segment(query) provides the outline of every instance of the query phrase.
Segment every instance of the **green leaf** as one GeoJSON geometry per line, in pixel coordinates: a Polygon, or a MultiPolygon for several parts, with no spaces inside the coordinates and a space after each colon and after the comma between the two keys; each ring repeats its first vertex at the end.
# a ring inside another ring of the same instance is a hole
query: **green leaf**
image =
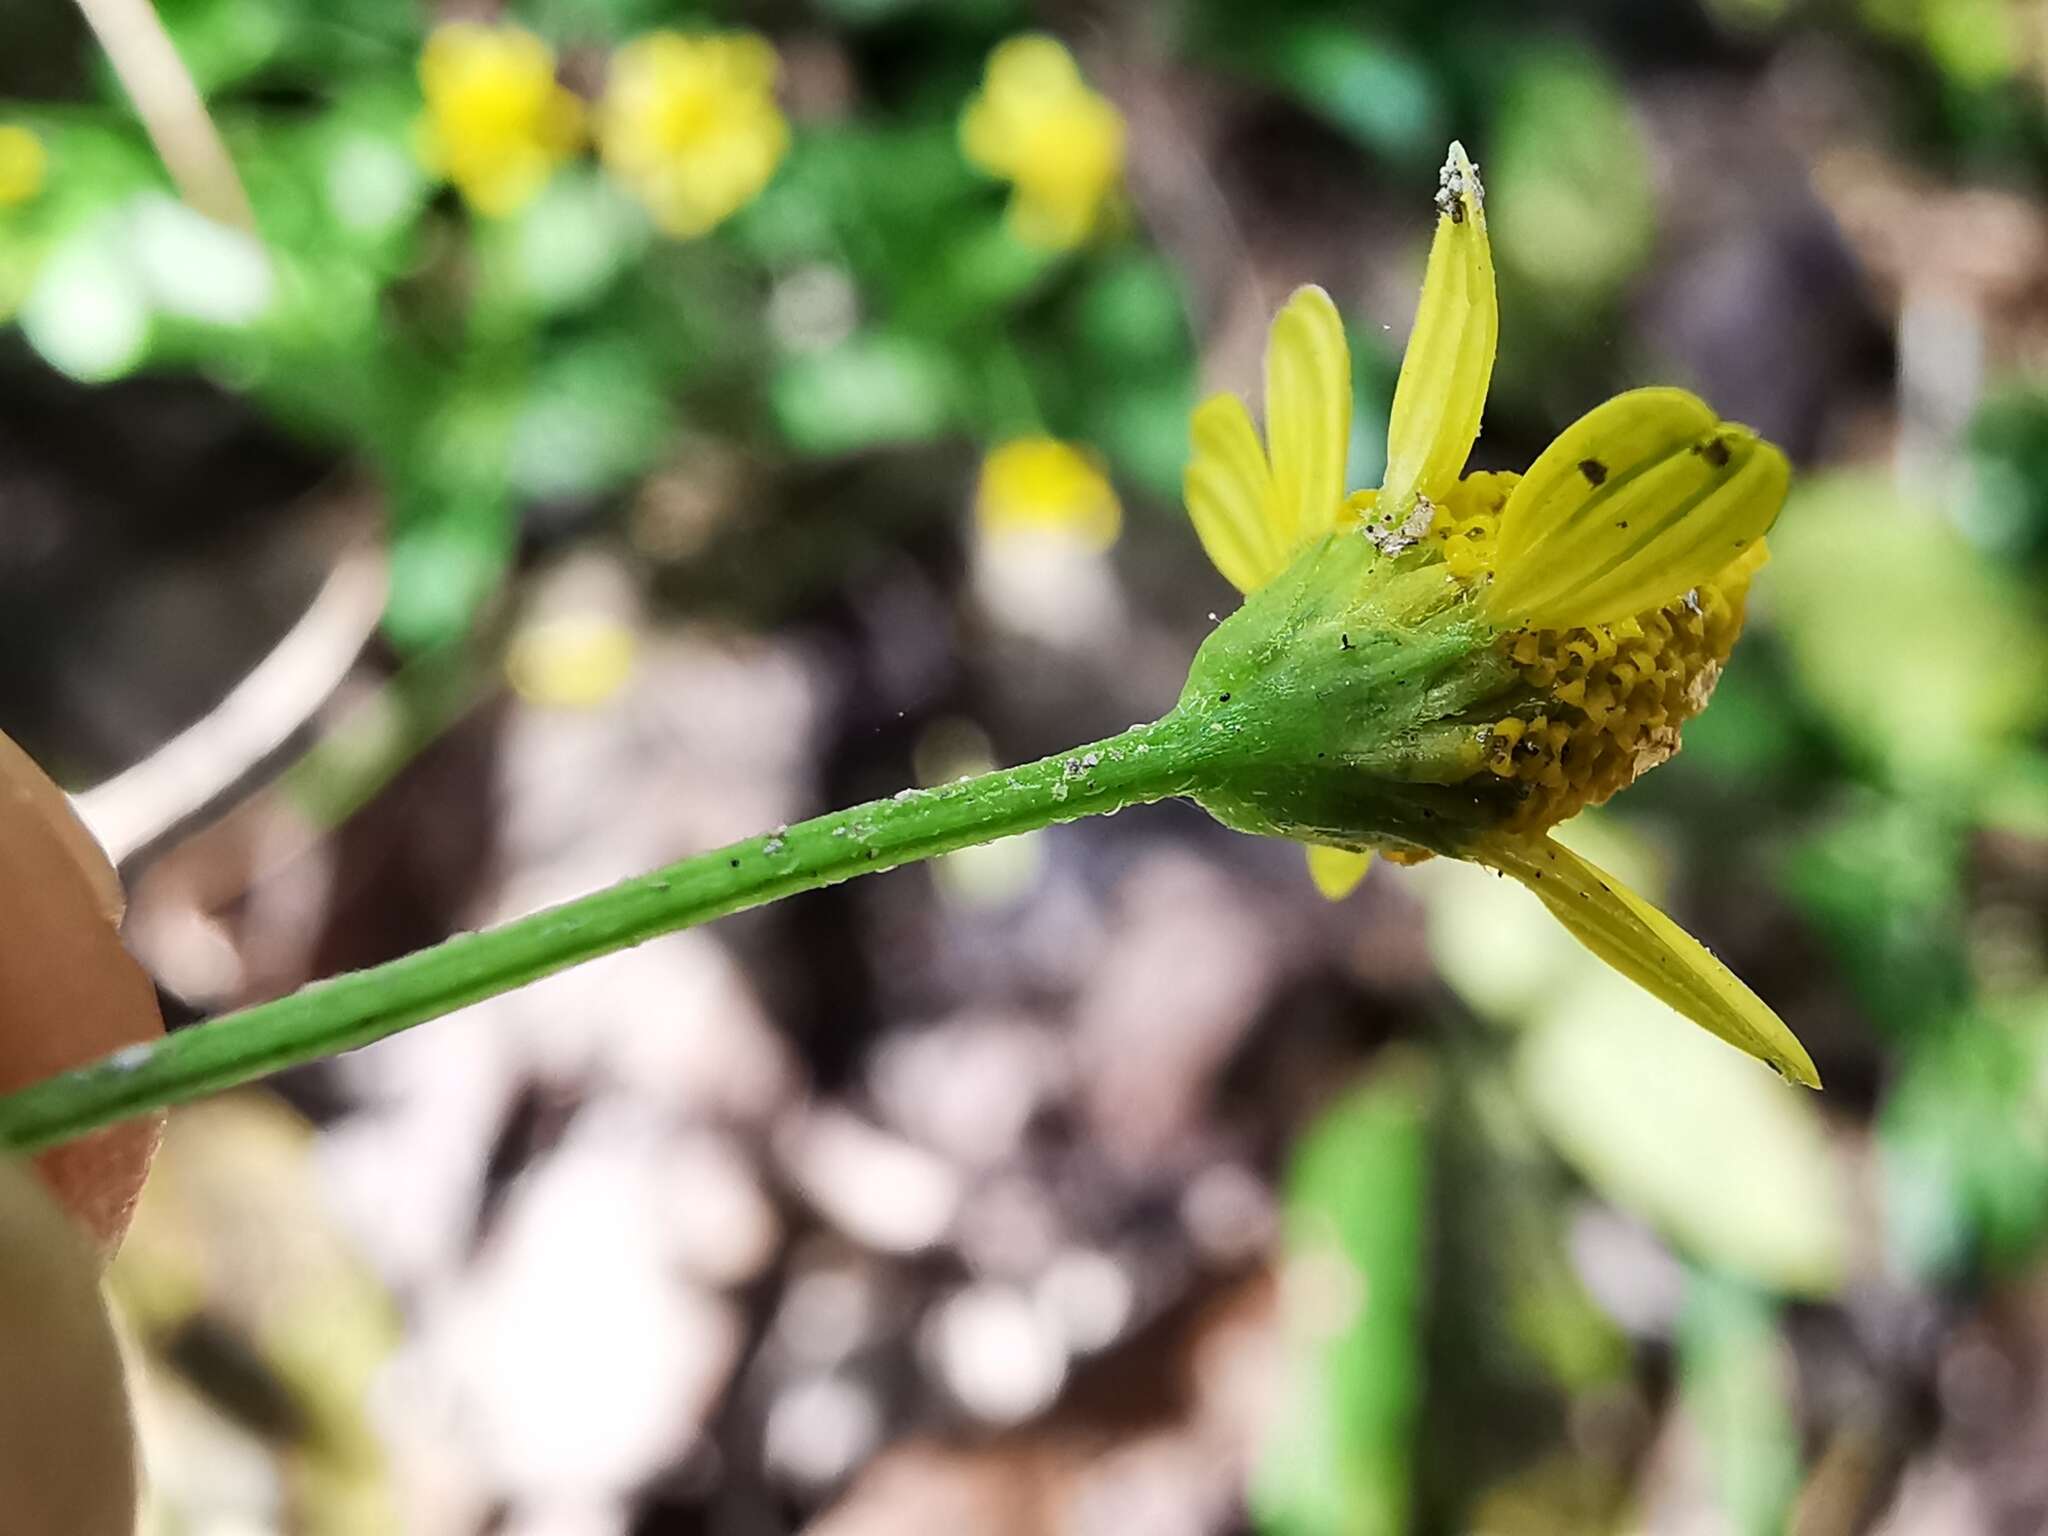
{"type": "Polygon", "coordinates": [[[146,282],[127,254],[123,232],[126,222],[111,210],[105,217],[71,235],[48,253],[22,305],[19,321],[29,344],[54,368],[84,383],[100,383],[121,377],[141,364],[150,345],[153,313],[146,282]]]}
{"type": "Polygon", "coordinates": [[[594,495],[612,490],[651,468],[667,441],[673,418],[661,375],[647,349],[631,337],[605,336],[571,344],[546,359],[537,372],[512,429],[506,470],[513,489],[522,496],[541,499],[594,495]]]}
{"type": "Polygon", "coordinates": [[[1574,49],[1539,48],[1520,55],[1504,89],[1485,168],[1489,222],[1498,257],[1560,306],[1582,307],[1608,297],[1643,264],[1654,232],[1654,209],[1647,154],[1619,83],[1596,55],[1574,49]]]}
{"type": "Polygon", "coordinates": [[[2036,387],[2007,387],[1987,400],[1970,423],[1966,445],[1972,477],[1956,511],[1964,535],[1989,552],[2037,561],[2048,555],[2048,392],[2036,387]]]}
{"type": "Polygon", "coordinates": [[[1949,806],[1907,803],[1866,794],[1848,800],[1806,832],[1784,865],[1784,888],[1834,950],[1843,980],[1858,1002],[1899,1040],[1910,1042],[1930,1023],[1962,1005],[1971,990],[1964,939],[1967,914],[1959,892],[1967,853],[1965,828],[1949,806]]]}
{"type": "Polygon", "coordinates": [[[2048,630],[2038,598],[1976,551],[1930,506],[1907,505],[1883,480],[1843,473],[1800,481],[1771,536],[1773,559],[1758,594],[1787,645],[1802,688],[1839,737],[1892,777],[1934,789],[1971,785],[1994,768],[2023,736],[2048,722],[2048,630]]]}
{"type": "Polygon", "coordinates": [[[598,299],[607,287],[648,249],[652,233],[643,213],[609,181],[590,168],[578,165],[559,172],[533,201],[512,218],[481,225],[477,238],[486,273],[479,305],[507,305],[545,314],[583,308],[598,299]]]}
{"type": "Polygon", "coordinates": [[[1117,466],[1159,498],[1173,503],[1181,496],[1181,477],[1187,458],[1188,418],[1193,405],[1192,380],[1173,379],[1155,385],[1125,389],[1103,404],[1094,421],[1094,440],[1111,456],[1117,466]]]}
{"type": "Polygon", "coordinates": [[[1588,958],[1575,982],[1546,998],[1519,1045],[1515,1075],[1534,1117],[1558,1152],[1603,1195],[1697,1257],[1776,1292],[1801,1296],[1829,1296],[1842,1283],[1848,1247],[1847,1198],[1813,1096],[1788,1087],[1588,958]]]}
{"type": "Polygon", "coordinates": [[[936,268],[937,283],[923,296],[925,301],[964,318],[1020,304],[1060,264],[1061,256],[1018,240],[992,207],[971,221],[962,220],[964,227],[946,243],[943,263],[936,268]]]}
{"type": "Polygon", "coordinates": [[[926,441],[940,436],[955,418],[948,372],[940,356],[905,337],[869,332],[824,352],[800,355],[783,361],[771,384],[771,398],[778,424],[797,452],[825,457],[879,445],[926,441]]]}
{"type": "Polygon", "coordinates": [[[1192,345],[1183,290],[1171,269],[1153,255],[1131,252],[1105,264],[1089,279],[1078,296],[1077,322],[1082,343],[1095,357],[1114,361],[1120,371],[1184,368],[1191,361],[1192,345]]]}
{"type": "Polygon", "coordinates": [[[384,630],[400,653],[413,657],[448,646],[466,636],[480,608],[502,582],[513,551],[513,519],[508,501],[480,489],[458,499],[437,499],[430,516],[402,514],[393,536],[389,595],[384,620],[384,630]]]}
{"type": "Polygon", "coordinates": [[[1440,155],[1444,140],[1443,105],[1429,63],[1388,39],[1375,38],[1343,24],[1304,21],[1284,28],[1264,43],[1262,62],[1275,83],[1370,150],[1398,159],[1440,155]]]}
{"type": "MultiPolygon", "coordinates": [[[[164,0],[158,10],[182,62],[203,94],[210,95],[259,71],[275,57],[290,33],[294,7],[261,0],[164,0]]],[[[117,99],[121,99],[120,86],[111,87],[117,99]]]]}
{"type": "Polygon", "coordinates": [[[1323,1114],[1300,1142],[1287,1179],[1284,1211],[1286,1254],[1282,1301],[1287,1374],[1284,1398],[1255,1475],[1252,1499],[1257,1525],[1270,1536],[1388,1536],[1406,1529],[1411,1496],[1412,1441],[1419,1389],[1424,1226],[1428,1179],[1430,1077],[1420,1061],[1406,1060],[1382,1070],[1323,1114]]]}
{"type": "Polygon", "coordinates": [[[2048,1069],[2048,992],[1998,1007],[1961,1011],[1922,1030],[1879,1120],[1887,1247],[1896,1263],[1909,1273],[1939,1281],[1965,1273],[1985,1259],[2010,1270],[2032,1261],[2048,1239],[2048,1069]]]}
{"type": "Polygon", "coordinates": [[[1800,1478],[1799,1431],[1791,1410],[1792,1361],[1778,1330],[1774,1305],[1751,1289],[1716,1275],[1692,1277],[1678,1323],[1679,1383],[1683,1408],[1706,1442],[1713,1482],[1730,1530],[1742,1536],[1780,1536],[1785,1530],[1800,1478]]]}

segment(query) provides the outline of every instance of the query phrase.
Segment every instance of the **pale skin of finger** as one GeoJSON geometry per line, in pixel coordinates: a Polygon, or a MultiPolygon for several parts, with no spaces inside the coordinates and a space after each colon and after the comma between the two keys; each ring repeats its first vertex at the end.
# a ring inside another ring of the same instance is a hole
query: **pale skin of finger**
{"type": "Polygon", "coordinates": [[[119,877],[97,842],[73,811],[67,796],[12,739],[0,732],[0,798],[6,802],[6,811],[0,815],[0,826],[14,827],[16,816],[39,821],[54,835],[92,888],[96,904],[109,924],[119,924],[124,913],[125,900],[119,877]]]}
{"type": "MultiPolygon", "coordinates": [[[[152,986],[119,938],[120,888],[114,873],[62,793],[13,742],[0,735],[0,1091],[12,1090],[116,1050],[159,1038],[163,1030],[152,986]]],[[[86,1229],[103,1254],[111,1254],[128,1223],[160,1135],[161,1117],[145,1117],[38,1155],[33,1164],[59,1203],[86,1229]]]]}
{"type": "Polygon", "coordinates": [[[68,1536],[130,1536],[135,1529],[139,1481],[134,1437],[120,1352],[98,1283],[100,1259],[93,1245],[21,1164],[0,1159],[0,1356],[8,1365],[0,1377],[0,1506],[7,1531],[68,1536]]]}

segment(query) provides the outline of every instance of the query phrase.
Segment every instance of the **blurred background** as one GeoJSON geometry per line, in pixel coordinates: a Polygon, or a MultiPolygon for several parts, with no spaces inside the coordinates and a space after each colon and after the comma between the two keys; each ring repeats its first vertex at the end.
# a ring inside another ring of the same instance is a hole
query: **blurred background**
{"type": "Polygon", "coordinates": [[[558,1536],[773,1533],[2036,1532],[2048,1521],[2048,6],[2032,0],[1264,0],[533,1],[498,11],[385,0],[161,0],[218,141],[131,1],[91,6],[122,71],[71,7],[9,0],[0,85],[0,723],[72,788],[130,876],[130,934],[178,1023],[269,996],[808,813],[1058,749],[1161,713],[1231,591],[1207,566],[1177,504],[1188,408],[1207,389],[1255,390],[1266,318],[1296,283],[1329,287],[1352,326],[1358,405],[1351,483],[1373,484],[1449,137],[1485,169],[1504,320],[1480,466],[1520,466],[1579,412],[1625,386],[1681,383],[1787,446],[1801,472],[1734,664],[1680,757],[1572,838],[1661,897],[1801,1033],[1829,1086],[1799,1095],[1591,963],[1524,893],[1467,868],[1378,869],[1349,901],[1324,904],[1291,847],[1236,837],[1179,804],[1083,823],[810,896],[667,940],[177,1117],[112,1285],[134,1338],[155,1532],[558,1536]]]}

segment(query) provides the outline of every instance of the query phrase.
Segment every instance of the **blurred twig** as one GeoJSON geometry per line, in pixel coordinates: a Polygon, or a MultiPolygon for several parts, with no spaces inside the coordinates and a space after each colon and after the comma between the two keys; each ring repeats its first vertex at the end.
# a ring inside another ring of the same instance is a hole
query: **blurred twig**
{"type": "Polygon", "coordinates": [[[79,0],[80,8],[131,99],[151,139],[182,196],[196,210],[219,222],[257,234],[255,216],[235,167],[194,82],[149,0],[79,0]]]}
{"type": "Polygon", "coordinates": [[[341,555],[311,606],[280,642],[214,709],[138,764],[76,798],[78,812],[118,865],[220,799],[252,770],[281,749],[341,683],[375,630],[384,607],[388,566],[381,548],[362,544],[341,555]]]}

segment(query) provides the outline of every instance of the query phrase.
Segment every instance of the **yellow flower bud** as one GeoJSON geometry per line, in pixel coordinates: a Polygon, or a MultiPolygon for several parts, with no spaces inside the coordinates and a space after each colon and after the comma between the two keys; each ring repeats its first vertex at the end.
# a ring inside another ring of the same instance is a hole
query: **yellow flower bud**
{"type": "Polygon", "coordinates": [[[997,536],[1018,532],[1049,531],[1068,533],[1090,547],[1104,549],[1113,544],[1121,528],[1121,508],[1117,495],[1097,462],[1081,449],[1052,437],[1034,436],[1009,441],[990,451],[983,463],[975,500],[976,517],[985,534],[997,536]]]}
{"type": "Polygon", "coordinates": [[[419,74],[427,110],[415,137],[422,162],[429,170],[450,180],[475,211],[498,218],[524,208],[583,141],[583,108],[579,99],[556,81],[554,54],[540,38],[518,27],[458,22],[440,27],[430,36],[420,59],[419,74]]]}
{"type": "Polygon", "coordinates": [[[1002,43],[990,57],[982,90],[967,106],[961,122],[961,144],[968,159],[979,168],[1014,185],[1008,221],[1021,241],[1057,251],[1081,245],[1097,226],[1105,203],[1121,182],[1125,151],[1125,125],[1114,105],[1087,85],[1067,49],[1051,36],[1029,34],[1002,43]]]}
{"type": "Polygon", "coordinates": [[[641,201],[662,231],[681,239],[704,234],[758,197],[787,152],[790,131],[773,95],[779,64],[773,48],[759,36],[743,33],[695,36],[661,30],[628,43],[615,56],[598,124],[605,167],[641,201]]]}

